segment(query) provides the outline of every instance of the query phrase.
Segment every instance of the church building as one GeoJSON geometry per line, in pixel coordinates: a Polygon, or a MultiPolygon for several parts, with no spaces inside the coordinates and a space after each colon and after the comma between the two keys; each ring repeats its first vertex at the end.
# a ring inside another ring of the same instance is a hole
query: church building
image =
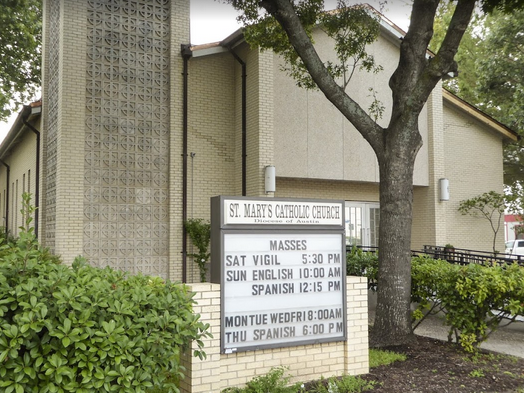
{"type": "MultiPolygon", "coordinates": [[[[346,237],[349,244],[378,246],[379,210],[379,176],[377,160],[369,144],[319,91],[302,89],[281,69],[282,59],[270,51],[261,51],[246,44],[241,29],[217,43],[192,46],[189,31],[189,0],[44,0],[42,100],[24,107],[0,148],[0,224],[15,236],[21,223],[21,193],[29,192],[38,208],[35,223],[39,240],[69,264],[80,254],[93,265],[161,276],[175,281],[198,282],[198,267],[187,254],[195,251],[182,226],[190,218],[210,219],[210,198],[219,195],[264,197],[333,199],[346,201],[346,237]],[[275,189],[266,192],[264,179],[269,167],[276,174],[275,189]]],[[[503,192],[502,143],[516,140],[516,133],[439,86],[432,93],[420,117],[419,126],[424,144],[417,156],[414,180],[414,212],[412,248],[450,243],[459,248],[490,250],[492,233],[488,225],[458,213],[459,202],[491,190],[503,192]]],[[[398,63],[400,41],[404,33],[385,18],[381,18],[381,37],[368,48],[384,70],[376,74],[357,72],[347,89],[364,109],[372,103],[371,87],[384,106],[383,123],[390,117],[391,98],[387,80],[398,63]]],[[[315,33],[315,44],[323,60],[334,59],[333,43],[319,28],[315,33]]]]}

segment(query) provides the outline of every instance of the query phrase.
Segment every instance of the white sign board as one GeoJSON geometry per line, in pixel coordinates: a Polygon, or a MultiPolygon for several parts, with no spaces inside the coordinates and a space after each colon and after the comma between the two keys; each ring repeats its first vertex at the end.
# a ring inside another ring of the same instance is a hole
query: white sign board
{"type": "Polygon", "coordinates": [[[328,341],[340,341],[345,339],[345,259],[343,231],[300,231],[293,233],[278,231],[271,233],[257,231],[239,233],[230,230],[223,234],[222,262],[223,285],[222,346],[225,353],[271,346],[283,346],[328,341]]]}
{"type": "Polygon", "coordinates": [[[241,224],[274,225],[301,225],[305,226],[316,225],[326,225],[339,226],[343,225],[343,204],[336,202],[324,202],[277,200],[225,199],[224,202],[224,224],[241,224]]]}

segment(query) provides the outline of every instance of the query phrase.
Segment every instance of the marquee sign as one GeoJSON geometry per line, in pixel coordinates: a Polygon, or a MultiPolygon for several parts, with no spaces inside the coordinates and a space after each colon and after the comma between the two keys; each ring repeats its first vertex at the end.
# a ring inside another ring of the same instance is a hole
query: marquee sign
{"type": "Polygon", "coordinates": [[[338,226],[343,225],[343,221],[344,205],[337,202],[314,202],[304,201],[300,202],[296,201],[252,200],[224,199],[224,224],[288,225],[327,225],[338,226]]]}
{"type": "Polygon", "coordinates": [[[212,201],[212,281],[222,283],[221,349],[223,353],[331,341],[342,341],[346,338],[345,252],[343,202],[300,200],[283,200],[215,197],[212,201]]]}

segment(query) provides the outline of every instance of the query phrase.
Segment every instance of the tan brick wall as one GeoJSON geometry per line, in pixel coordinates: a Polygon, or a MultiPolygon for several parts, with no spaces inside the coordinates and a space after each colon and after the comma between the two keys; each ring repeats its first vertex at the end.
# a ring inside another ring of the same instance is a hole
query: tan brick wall
{"type": "Polygon", "coordinates": [[[351,201],[361,201],[378,202],[379,198],[378,188],[378,184],[372,183],[360,183],[327,181],[323,180],[280,178],[277,177],[276,192],[274,197],[305,198],[332,199],[351,201]]]}
{"type": "Polygon", "coordinates": [[[183,162],[182,158],[183,146],[182,142],[183,134],[183,60],[180,54],[180,43],[190,44],[189,29],[189,1],[172,1],[171,6],[171,36],[170,51],[172,55],[170,63],[170,89],[171,93],[170,106],[170,156],[169,188],[169,278],[174,281],[180,281],[182,277],[182,231],[183,227],[182,218],[182,172],[183,162]]]}
{"type": "Polygon", "coordinates": [[[220,284],[193,284],[189,286],[196,294],[194,312],[200,314],[202,322],[211,324],[209,332],[214,336],[204,340],[206,359],[202,361],[191,356],[197,345],[195,343],[190,353],[185,353],[182,357],[182,364],[186,369],[185,378],[181,381],[180,388],[182,393],[216,393],[227,387],[239,387],[257,376],[266,374],[272,367],[287,366],[292,382],[305,382],[323,377],[364,374],[369,372],[367,283],[364,277],[347,277],[347,341],[254,351],[241,352],[228,355],[220,354],[220,284]]]}
{"type": "MultiPolygon", "coordinates": [[[[446,177],[449,178],[450,198],[446,205],[447,242],[459,248],[490,251],[492,247],[493,233],[487,220],[468,216],[463,216],[457,211],[460,201],[471,198],[492,190],[501,193],[503,192],[503,154],[501,137],[495,134],[482,124],[471,119],[449,104],[445,103],[444,110],[446,177]]],[[[504,236],[501,228],[497,245],[499,251],[504,250],[504,236]]]]}
{"type": "Polygon", "coordinates": [[[5,228],[6,218],[6,207],[8,207],[8,225],[7,229],[11,235],[17,236],[20,230],[19,227],[25,224],[21,213],[22,205],[22,195],[25,191],[31,194],[31,205],[35,206],[36,162],[36,134],[26,128],[20,139],[17,141],[16,150],[6,156],[2,157],[2,161],[9,166],[10,171],[9,178],[9,187],[7,187],[7,167],[0,163],[0,226],[5,228]],[[9,199],[9,206],[6,206],[6,199],[9,199]],[[7,189],[9,189],[9,198],[7,198],[7,189]]]}
{"type": "MultiPolygon", "coordinates": [[[[218,195],[241,195],[242,182],[242,67],[232,54],[227,52],[210,56],[192,58],[189,63],[188,173],[188,217],[210,219],[210,197],[218,195]]],[[[247,65],[247,177],[247,195],[266,196],[264,189],[264,167],[273,164],[273,100],[272,68],[268,66],[272,61],[272,54],[268,52],[250,51],[245,44],[235,49],[238,55],[247,65]]],[[[198,282],[198,268],[189,256],[187,262],[188,282],[198,282]]],[[[188,253],[194,252],[192,244],[188,240],[188,253]]]]}
{"type": "MultiPolygon", "coordinates": [[[[188,154],[188,218],[197,218],[210,219],[210,197],[218,195],[234,195],[237,186],[242,181],[237,177],[236,166],[241,164],[241,151],[236,150],[235,81],[235,60],[229,52],[210,57],[195,57],[189,61],[189,84],[190,88],[189,101],[188,154]]],[[[188,282],[199,282],[199,272],[198,267],[191,257],[187,259],[188,282]]],[[[197,250],[188,239],[188,252],[194,254],[197,250]]]]}
{"type": "MultiPolygon", "coordinates": [[[[53,87],[44,85],[43,94],[44,102],[44,126],[46,130],[52,125],[53,141],[45,140],[44,145],[49,148],[49,143],[52,144],[52,184],[43,187],[44,192],[52,187],[52,194],[41,197],[45,200],[41,207],[47,211],[42,215],[52,223],[50,227],[52,240],[48,238],[44,239],[44,244],[52,245],[52,251],[60,255],[65,263],[71,263],[76,256],[82,254],[83,227],[83,199],[84,161],[83,157],[84,145],[85,77],[86,33],[85,28],[87,18],[85,4],[72,0],[60,1],[60,16],[56,15],[57,9],[50,7],[57,1],[46,1],[45,33],[44,40],[46,46],[50,39],[58,40],[61,49],[65,43],[71,44],[66,51],[52,53],[55,59],[51,62],[47,53],[44,62],[44,82],[53,79],[53,87]],[[51,105],[53,118],[48,117],[51,105]],[[50,31],[59,36],[49,37],[50,31]],[[54,26],[48,25],[52,19],[54,26]],[[49,12],[55,13],[50,17],[49,12]],[[50,210],[45,208],[50,205],[50,210]],[[61,17],[67,14],[67,18],[61,17]]],[[[49,153],[45,151],[43,171],[49,168],[49,153]]],[[[48,179],[47,172],[43,172],[43,178],[48,179]]]]}
{"type": "Polygon", "coordinates": [[[247,55],[247,171],[247,196],[271,196],[265,194],[264,171],[265,166],[274,164],[273,116],[274,112],[273,95],[273,53],[269,51],[262,52],[258,50],[252,50],[247,55]]]}
{"type": "Polygon", "coordinates": [[[443,114],[442,92],[440,83],[433,91],[428,100],[427,107],[428,116],[427,121],[428,135],[426,143],[429,151],[428,169],[429,187],[414,187],[414,194],[412,236],[412,249],[419,250],[425,245],[443,245],[447,243],[446,224],[446,211],[448,204],[439,200],[439,179],[445,177],[446,169],[443,114]]]}

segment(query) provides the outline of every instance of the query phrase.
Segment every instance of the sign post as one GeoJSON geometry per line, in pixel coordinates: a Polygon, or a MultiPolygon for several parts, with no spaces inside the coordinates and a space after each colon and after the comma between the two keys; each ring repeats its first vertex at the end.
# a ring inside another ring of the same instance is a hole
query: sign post
{"type": "Polygon", "coordinates": [[[211,282],[221,283],[221,352],[223,353],[336,341],[344,341],[346,337],[346,275],[344,225],[344,202],[319,200],[230,197],[219,196],[212,199],[212,249],[211,282]]]}

